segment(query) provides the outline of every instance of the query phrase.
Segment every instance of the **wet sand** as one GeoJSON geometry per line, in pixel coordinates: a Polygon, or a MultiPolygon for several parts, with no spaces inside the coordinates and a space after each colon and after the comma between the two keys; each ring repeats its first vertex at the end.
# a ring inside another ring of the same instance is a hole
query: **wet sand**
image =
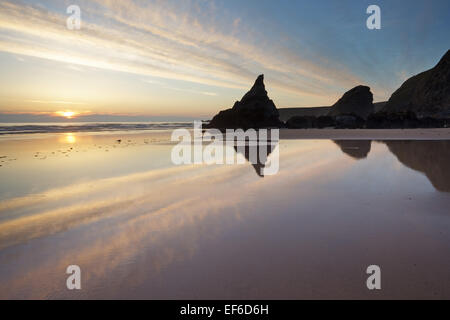
{"type": "Polygon", "coordinates": [[[389,140],[405,137],[393,132],[369,137],[380,141],[354,140],[358,130],[333,131],[332,137],[314,130],[282,130],[280,144],[280,173],[261,178],[252,165],[200,165],[174,166],[169,159],[174,143],[170,142],[170,131],[103,134],[61,134],[22,136],[0,139],[0,155],[4,165],[0,171],[0,298],[75,299],[117,298],[164,299],[382,299],[450,299],[450,178],[447,173],[450,160],[450,140],[436,140],[438,135],[447,136],[448,130],[415,131],[416,140],[389,140]],[[366,268],[374,263],[382,269],[382,291],[373,292],[366,289],[366,268]],[[82,272],[82,291],[69,291],[66,287],[66,267],[73,264],[80,265],[82,272]],[[316,136],[315,140],[304,140],[305,134],[316,136]]]}
{"type": "Polygon", "coordinates": [[[445,140],[450,139],[450,128],[441,128],[437,129],[284,129],[280,130],[280,139],[329,139],[333,140],[340,139],[365,140],[445,140]]]}

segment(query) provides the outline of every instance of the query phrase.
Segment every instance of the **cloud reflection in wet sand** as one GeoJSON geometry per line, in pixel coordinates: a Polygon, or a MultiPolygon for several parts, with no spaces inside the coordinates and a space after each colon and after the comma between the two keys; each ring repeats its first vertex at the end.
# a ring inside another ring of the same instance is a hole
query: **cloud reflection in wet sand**
{"type": "MultiPolygon", "coordinates": [[[[244,188],[250,193],[256,194],[258,188],[265,188],[263,184],[255,182],[253,175],[242,175],[249,170],[247,166],[197,167],[190,166],[163,169],[149,172],[85,183],[46,191],[42,197],[23,197],[1,202],[0,213],[13,217],[0,224],[1,249],[10,249],[28,242],[31,246],[52,237],[58,237],[62,234],[78,233],[85,234],[87,230],[93,231],[96,236],[89,244],[81,245],[82,250],[75,244],[76,249],[52,252],[51,264],[42,260],[43,266],[34,266],[31,278],[21,277],[12,281],[14,289],[7,292],[22,292],[21,287],[28,287],[37,279],[41,279],[50,270],[63,270],[70,259],[95,265],[85,278],[86,282],[112,271],[119,265],[135,256],[139,247],[161,242],[157,238],[166,237],[176,230],[182,230],[188,225],[195,225],[196,221],[204,219],[206,215],[213,216],[226,210],[231,214],[229,218],[242,219],[242,213],[238,207],[245,197],[239,189],[244,188]]],[[[184,239],[185,248],[161,248],[162,256],[152,260],[152,271],[160,270],[168,257],[176,258],[192,251],[196,245],[184,239]]],[[[27,289],[27,296],[45,297],[48,293],[41,288],[35,291],[27,289]]],[[[310,164],[300,168],[296,171],[312,174],[313,168],[321,164],[310,164]]],[[[210,236],[221,229],[221,224],[212,224],[207,231],[210,236]]]]}
{"type": "MultiPolygon", "coordinates": [[[[382,144],[375,143],[370,157],[362,162],[343,156],[333,143],[326,141],[281,141],[280,146],[280,174],[260,179],[250,166],[188,166],[155,169],[147,172],[91,181],[46,191],[43,197],[29,196],[3,201],[0,208],[0,268],[1,298],[75,298],[79,297],[204,298],[213,293],[215,297],[226,297],[234,292],[234,297],[269,297],[280,292],[280,284],[299,283],[291,278],[300,276],[293,269],[302,267],[309,271],[311,256],[304,261],[306,252],[315,252],[325,265],[328,260],[321,247],[325,238],[334,235],[336,239],[357,238],[371,248],[371,233],[364,235],[358,230],[357,223],[366,210],[376,211],[379,216],[369,214],[374,231],[385,229],[385,222],[398,216],[395,211],[386,217],[385,208],[403,206],[402,193],[393,196],[378,182],[369,179],[366,188],[372,188],[374,195],[356,193],[357,186],[345,188],[359,179],[366,166],[373,169],[373,176],[386,170],[386,177],[396,168],[394,159],[382,144]],[[80,264],[83,274],[83,290],[71,293],[65,289],[65,268],[71,264],[80,264]],[[377,196],[388,203],[375,208],[364,208],[365,202],[376,201],[377,196]],[[355,198],[349,203],[336,202],[342,194],[351,195],[355,198]],[[275,239],[265,229],[270,225],[274,229],[275,239]],[[203,281],[197,278],[203,271],[207,272],[203,281]],[[260,275],[267,277],[264,283],[259,280],[260,275]],[[286,264],[274,269],[283,260],[286,264]],[[295,226],[299,231],[290,230],[295,226]]],[[[310,283],[304,283],[304,289],[299,286],[287,288],[283,291],[286,297],[313,296],[324,292],[322,287],[311,292],[310,283]]],[[[336,273],[347,271],[348,263],[339,260],[360,250],[355,242],[335,251],[336,259],[346,265],[336,273]]],[[[432,194],[423,203],[440,201],[437,211],[442,211],[442,205],[450,203],[449,197],[437,198],[432,194]]],[[[414,184],[414,188],[407,192],[416,193],[431,190],[427,185],[414,184]]],[[[400,174],[414,181],[423,181],[421,177],[402,170],[400,174]]],[[[359,290],[347,288],[349,295],[359,295],[359,290]]],[[[311,280],[321,278],[311,270],[311,280]]],[[[427,247],[430,237],[418,246],[427,247]]],[[[401,222],[391,222],[392,226],[400,228],[401,222]]],[[[385,236],[386,242],[397,233],[385,236]]],[[[419,204],[415,209],[420,213],[423,208],[419,204]]]]}

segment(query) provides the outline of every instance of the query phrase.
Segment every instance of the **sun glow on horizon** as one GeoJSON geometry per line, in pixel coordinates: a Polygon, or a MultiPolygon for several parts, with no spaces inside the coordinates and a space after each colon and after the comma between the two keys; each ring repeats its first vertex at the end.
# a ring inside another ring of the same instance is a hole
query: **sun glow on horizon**
{"type": "Polygon", "coordinates": [[[57,114],[55,115],[59,116],[64,117],[68,119],[71,119],[77,115],[79,113],[77,113],[73,111],[59,111],[55,113],[57,114]]]}

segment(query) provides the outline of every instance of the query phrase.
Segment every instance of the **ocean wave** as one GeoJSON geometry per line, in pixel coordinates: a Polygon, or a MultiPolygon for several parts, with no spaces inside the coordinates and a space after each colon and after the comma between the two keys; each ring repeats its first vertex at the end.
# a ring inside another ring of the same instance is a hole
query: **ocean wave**
{"type": "Polygon", "coordinates": [[[4,124],[0,125],[0,135],[11,134],[23,134],[46,133],[60,133],[83,132],[96,132],[119,131],[132,131],[155,130],[167,130],[181,128],[193,128],[193,122],[159,122],[157,123],[81,123],[73,124],[75,123],[67,124],[4,124]]]}

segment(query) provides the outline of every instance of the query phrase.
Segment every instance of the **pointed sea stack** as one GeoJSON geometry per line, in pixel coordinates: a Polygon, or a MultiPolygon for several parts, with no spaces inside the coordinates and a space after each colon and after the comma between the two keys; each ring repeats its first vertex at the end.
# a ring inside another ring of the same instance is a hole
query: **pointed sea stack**
{"type": "Polygon", "coordinates": [[[245,130],[252,128],[256,129],[260,128],[277,127],[282,126],[282,122],[279,119],[279,113],[273,101],[269,98],[265,89],[264,80],[264,75],[260,75],[251,89],[241,100],[235,103],[232,109],[222,111],[213,118],[207,128],[228,129],[235,129],[240,128],[245,130]]]}
{"type": "Polygon", "coordinates": [[[419,117],[450,118],[450,50],[448,50],[437,65],[434,68],[419,74],[407,80],[391,97],[387,104],[381,111],[385,113],[400,113],[413,112],[419,117]]]}

